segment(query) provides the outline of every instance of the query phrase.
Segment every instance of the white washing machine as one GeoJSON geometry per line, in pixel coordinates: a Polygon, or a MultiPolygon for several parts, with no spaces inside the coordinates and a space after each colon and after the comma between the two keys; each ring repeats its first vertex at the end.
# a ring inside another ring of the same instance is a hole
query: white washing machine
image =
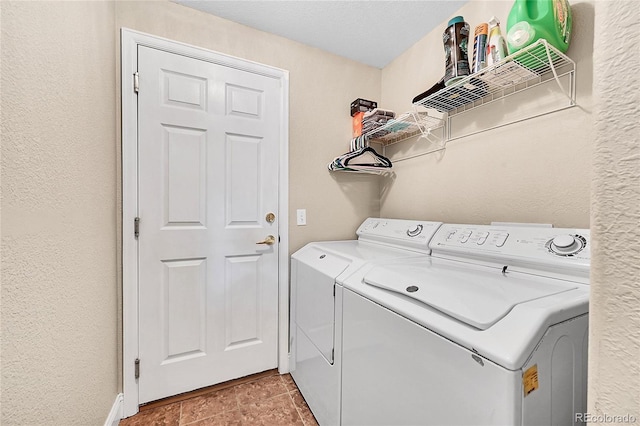
{"type": "Polygon", "coordinates": [[[291,339],[290,344],[291,354],[290,363],[292,376],[314,415],[321,425],[338,425],[340,421],[341,383],[342,292],[336,292],[336,282],[347,277],[369,262],[384,260],[426,256],[429,252],[428,243],[441,223],[423,221],[368,218],[357,230],[358,240],[310,243],[292,255],[291,264],[291,339]]]}
{"type": "Polygon", "coordinates": [[[365,266],[344,280],[338,294],[343,292],[342,401],[342,425],[577,425],[576,414],[586,412],[587,358],[589,281],[589,230],[504,226],[444,225],[439,228],[430,243],[431,255],[416,259],[402,259],[376,262],[365,266]]]}

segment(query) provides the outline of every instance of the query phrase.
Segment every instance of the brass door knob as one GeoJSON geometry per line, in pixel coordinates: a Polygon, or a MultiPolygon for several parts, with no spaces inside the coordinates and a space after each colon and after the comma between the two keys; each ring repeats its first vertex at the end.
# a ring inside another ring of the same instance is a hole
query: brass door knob
{"type": "Polygon", "coordinates": [[[276,241],[275,237],[273,235],[269,235],[262,241],[260,241],[255,244],[260,244],[273,245],[276,241]]]}

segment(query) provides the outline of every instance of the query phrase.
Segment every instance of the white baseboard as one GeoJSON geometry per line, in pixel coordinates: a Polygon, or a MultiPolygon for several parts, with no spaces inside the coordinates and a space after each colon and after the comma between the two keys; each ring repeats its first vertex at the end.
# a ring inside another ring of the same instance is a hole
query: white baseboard
{"type": "Polygon", "coordinates": [[[115,401],[107,418],[103,426],[118,426],[120,421],[123,416],[123,394],[121,393],[116,396],[115,401]]]}

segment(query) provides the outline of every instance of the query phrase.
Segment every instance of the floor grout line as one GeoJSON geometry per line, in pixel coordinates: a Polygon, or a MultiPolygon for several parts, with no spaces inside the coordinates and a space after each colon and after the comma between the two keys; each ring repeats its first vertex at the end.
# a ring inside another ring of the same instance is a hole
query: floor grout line
{"type": "Polygon", "coordinates": [[[288,393],[290,399],[296,411],[301,422],[305,425],[305,422],[302,415],[300,410],[296,404],[291,393],[288,393]]]}
{"type": "MultiPolygon", "coordinates": [[[[287,393],[297,413],[300,420],[303,424],[304,425],[306,425],[305,421],[300,410],[300,409],[295,402],[293,398],[293,394],[294,390],[290,389],[288,389],[287,385],[288,384],[284,382],[284,375],[281,375],[280,378],[284,385],[287,390],[287,393]]],[[[297,384],[296,387],[297,389],[297,384]]]]}
{"type": "Polygon", "coordinates": [[[234,397],[236,402],[236,409],[239,410],[240,410],[240,404],[239,402],[237,388],[240,385],[236,385],[232,387],[234,393],[234,397]]]}

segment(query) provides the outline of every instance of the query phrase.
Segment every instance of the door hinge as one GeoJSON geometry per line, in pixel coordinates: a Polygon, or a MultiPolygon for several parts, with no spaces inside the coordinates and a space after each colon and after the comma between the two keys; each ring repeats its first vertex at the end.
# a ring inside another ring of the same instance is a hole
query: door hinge
{"type": "Polygon", "coordinates": [[[134,371],[135,379],[138,379],[140,376],[140,361],[137,357],[134,362],[134,367],[135,365],[134,371]]]}
{"type": "Polygon", "coordinates": [[[135,93],[138,93],[139,91],[139,73],[136,71],[133,75],[133,88],[135,93]]]}
{"type": "Polygon", "coordinates": [[[335,349],[332,349],[331,354],[331,362],[333,363],[335,360],[335,349]]]}
{"type": "Polygon", "coordinates": [[[335,299],[336,293],[336,286],[334,283],[333,288],[333,296],[335,299]]]}
{"type": "Polygon", "coordinates": [[[138,217],[134,218],[134,236],[137,240],[139,236],[140,219],[141,218],[138,217]]]}

